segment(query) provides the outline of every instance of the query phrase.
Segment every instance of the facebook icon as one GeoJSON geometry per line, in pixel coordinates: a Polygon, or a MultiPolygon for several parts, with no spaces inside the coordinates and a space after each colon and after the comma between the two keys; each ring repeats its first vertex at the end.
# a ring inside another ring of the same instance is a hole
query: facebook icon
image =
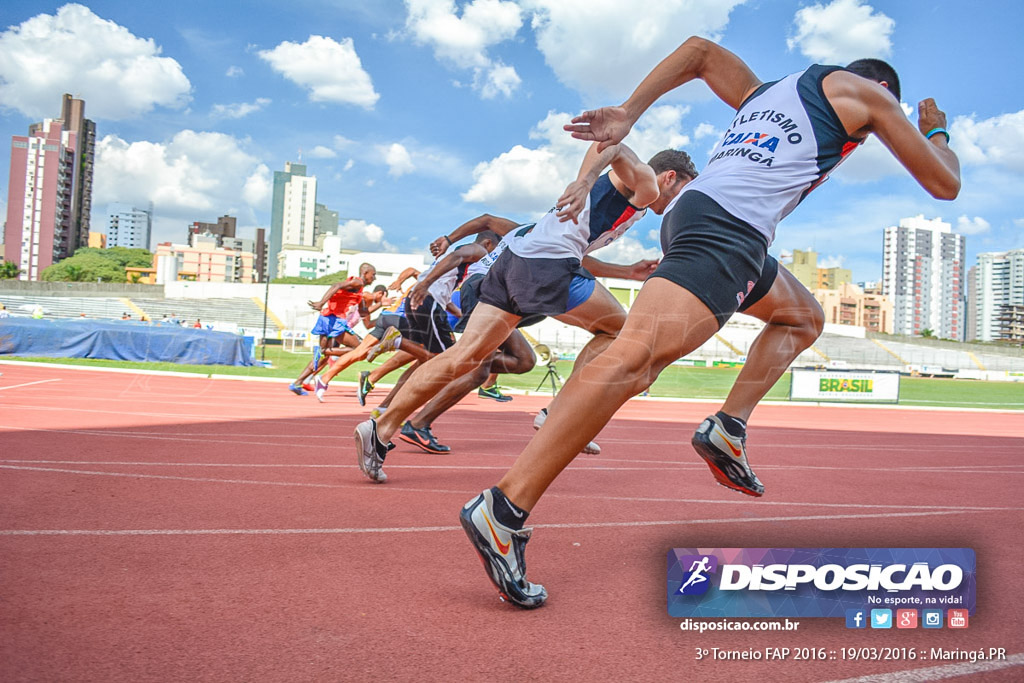
{"type": "Polygon", "coordinates": [[[846,628],[861,629],[867,628],[867,623],[866,610],[862,609],[846,609],[846,628]]]}

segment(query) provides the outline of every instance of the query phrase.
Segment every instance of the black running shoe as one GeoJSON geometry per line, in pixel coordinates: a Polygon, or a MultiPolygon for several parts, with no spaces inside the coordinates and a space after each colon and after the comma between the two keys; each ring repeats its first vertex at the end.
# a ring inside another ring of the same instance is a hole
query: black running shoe
{"type": "Polygon", "coordinates": [[[493,498],[488,489],[465,504],[460,513],[461,525],[480,557],[488,576],[503,598],[519,607],[530,609],[542,606],[548,597],[545,587],[527,582],[525,575],[526,570],[524,556],[525,546],[532,534],[532,529],[513,530],[498,523],[492,512],[493,498]]]}
{"type": "Polygon", "coordinates": [[[691,442],[698,454],[705,460],[716,479],[721,485],[751,496],[760,497],[764,492],[764,487],[750,467],[746,458],[745,447],[746,435],[735,437],[729,434],[716,416],[708,416],[695,432],[691,442]]]}
{"type": "Polygon", "coordinates": [[[419,429],[412,426],[410,422],[405,422],[401,428],[400,437],[403,440],[419,447],[426,452],[434,454],[440,454],[447,453],[451,450],[449,446],[440,444],[432,433],[429,426],[419,429]]]}
{"type": "Polygon", "coordinates": [[[359,380],[357,394],[358,401],[361,406],[365,406],[365,401],[366,397],[375,386],[369,380],[370,371],[362,371],[359,376],[359,380]]]}

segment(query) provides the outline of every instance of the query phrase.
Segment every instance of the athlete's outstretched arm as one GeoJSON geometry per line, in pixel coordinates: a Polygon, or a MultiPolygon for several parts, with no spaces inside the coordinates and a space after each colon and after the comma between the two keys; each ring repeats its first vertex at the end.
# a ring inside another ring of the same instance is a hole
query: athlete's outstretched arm
{"type": "Polygon", "coordinates": [[[388,287],[389,290],[396,291],[400,291],[406,280],[410,278],[418,278],[421,272],[417,269],[412,267],[408,267],[401,271],[396,278],[388,287]]]}
{"type": "Polygon", "coordinates": [[[658,260],[642,260],[629,265],[611,264],[589,256],[584,256],[581,263],[589,272],[597,277],[606,277],[639,280],[643,281],[652,274],[659,262],[658,260]]]}
{"type": "Polygon", "coordinates": [[[515,221],[488,214],[484,214],[461,225],[450,233],[434,240],[429,247],[432,255],[436,257],[441,255],[453,244],[466,237],[478,234],[484,230],[490,230],[502,238],[519,225],[515,221]]]}
{"type": "Polygon", "coordinates": [[[761,83],[747,65],[733,53],[710,41],[694,36],[687,40],[653,69],[621,107],[608,107],[584,112],[563,128],[579,139],[599,142],[601,149],[622,141],[642,114],[663,94],[687,82],[698,78],[704,80],[716,95],[732,108],[737,109],[742,103],[761,83]]]}
{"type": "Polygon", "coordinates": [[[557,216],[562,223],[570,219],[575,223],[580,212],[584,209],[587,196],[603,170],[610,164],[612,168],[611,180],[618,190],[626,196],[635,207],[644,208],[658,199],[659,191],[656,175],[651,167],[641,161],[631,149],[624,144],[610,145],[601,150],[599,143],[594,143],[587,151],[576,179],[568,186],[556,204],[558,208],[557,216]]]}
{"type": "Polygon", "coordinates": [[[961,185],[960,167],[958,157],[948,146],[946,136],[939,133],[927,139],[923,136],[936,128],[946,128],[946,116],[931,98],[921,101],[918,106],[919,116],[918,123],[919,131],[915,131],[894,98],[888,97],[889,104],[877,107],[872,113],[870,128],[927,192],[937,199],[952,200],[958,196],[961,185]]]}
{"type": "Polygon", "coordinates": [[[429,287],[443,275],[453,269],[466,263],[472,263],[478,261],[487,254],[487,250],[476,242],[460,247],[440,260],[425,276],[418,280],[410,292],[408,298],[409,304],[414,308],[419,306],[429,293],[429,287]]]}

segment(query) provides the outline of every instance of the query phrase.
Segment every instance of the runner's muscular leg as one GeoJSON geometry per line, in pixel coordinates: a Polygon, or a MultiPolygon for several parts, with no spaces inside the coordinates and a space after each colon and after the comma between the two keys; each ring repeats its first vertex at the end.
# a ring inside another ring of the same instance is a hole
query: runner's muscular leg
{"type": "Polygon", "coordinates": [[[491,359],[480,363],[477,368],[454,380],[424,406],[414,418],[410,420],[411,424],[418,429],[429,425],[441,415],[482,384],[493,371],[505,374],[523,374],[535,366],[535,356],[528,342],[518,330],[514,330],[493,355],[491,359]]]}
{"type": "Polygon", "coordinates": [[[463,337],[453,346],[425,363],[397,394],[386,412],[377,423],[377,434],[381,441],[386,443],[413,411],[424,404],[457,377],[471,371],[491,355],[509,335],[521,318],[491,305],[480,303],[474,310],[463,337]]]}
{"type": "Polygon", "coordinates": [[[820,336],[824,322],[824,313],[812,294],[784,268],[780,267],[776,279],[766,295],[744,312],[766,322],[765,326],[748,351],[747,359],[721,410],[727,414],[747,422],[757,404],[787,370],[790,364],[820,336]]]}
{"type": "Polygon", "coordinates": [[[595,283],[595,288],[587,300],[564,314],[554,317],[558,320],[591,332],[594,336],[579,353],[572,371],[574,375],[600,353],[606,349],[622,328],[626,319],[626,313],[622,306],[606,288],[599,283],[595,283]]]}
{"type": "Polygon", "coordinates": [[[530,511],[548,486],[610,419],[626,400],[648,387],[666,365],[698,348],[718,330],[718,323],[712,313],[695,295],[666,279],[654,277],[644,284],[618,337],[600,354],[578,372],[574,373],[553,403],[547,420],[498,485],[510,500],[523,509],[530,511]]]}
{"type": "Polygon", "coordinates": [[[386,376],[413,361],[417,358],[401,349],[389,358],[382,364],[371,371],[368,378],[371,384],[376,384],[386,376]]]}

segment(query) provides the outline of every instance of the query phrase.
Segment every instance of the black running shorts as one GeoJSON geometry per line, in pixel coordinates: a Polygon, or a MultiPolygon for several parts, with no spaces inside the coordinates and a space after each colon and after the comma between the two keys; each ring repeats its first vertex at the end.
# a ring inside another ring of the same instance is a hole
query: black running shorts
{"type": "Polygon", "coordinates": [[[455,344],[455,338],[448,321],[447,314],[443,306],[437,303],[432,296],[428,295],[420,306],[411,311],[406,299],[406,312],[398,327],[403,337],[421,345],[432,353],[438,354],[455,344]]]}
{"type": "Polygon", "coordinates": [[[664,257],[651,277],[664,278],[688,290],[704,303],[716,317],[720,329],[735,312],[747,309],[767,294],[778,273],[778,262],[767,254],[767,239],[750,225],[731,215],[709,197],[697,191],[688,191],[683,194],[670,212],[663,219],[661,240],[664,257]]]}
{"type": "Polygon", "coordinates": [[[495,262],[481,283],[479,289],[479,301],[524,318],[520,326],[537,322],[545,316],[556,316],[566,313],[569,308],[571,286],[575,277],[593,279],[576,258],[523,258],[506,249],[495,262]]]}
{"type": "Polygon", "coordinates": [[[370,330],[369,335],[378,340],[382,339],[388,328],[393,327],[399,328],[401,324],[402,316],[394,313],[381,313],[376,320],[374,328],[370,330]]]}
{"type": "Polygon", "coordinates": [[[479,292],[480,284],[486,275],[482,273],[476,273],[465,279],[460,288],[460,296],[459,303],[462,314],[454,328],[455,333],[463,333],[473,310],[479,301],[479,292]]]}

